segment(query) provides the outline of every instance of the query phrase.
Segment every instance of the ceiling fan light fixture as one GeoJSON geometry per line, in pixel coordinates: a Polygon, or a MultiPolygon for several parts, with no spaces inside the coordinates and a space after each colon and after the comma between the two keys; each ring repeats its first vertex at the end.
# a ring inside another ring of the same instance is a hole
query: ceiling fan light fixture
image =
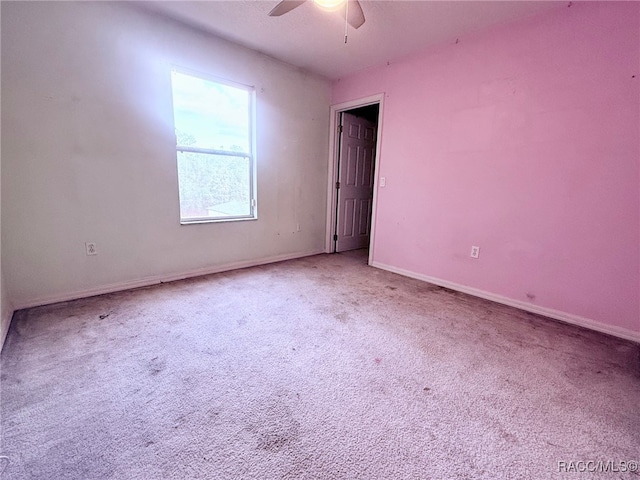
{"type": "Polygon", "coordinates": [[[345,2],[347,0],[313,0],[313,2],[321,8],[325,10],[327,10],[331,11],[336,10],[342,6],[345,2]]]}

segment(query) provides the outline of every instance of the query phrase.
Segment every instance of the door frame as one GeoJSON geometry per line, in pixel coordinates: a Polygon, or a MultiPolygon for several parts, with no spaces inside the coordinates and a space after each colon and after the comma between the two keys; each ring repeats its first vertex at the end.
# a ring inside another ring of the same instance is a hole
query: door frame
{"type": "Polygon", "coordinates": [[[333,238],[336,227],[336,210],[338,198],[336,186],[338,174],[338,165],[340,141],[340,135],[337,134],[341,113],[357,108],[375,104],[379,105],[375,156],[374,163],[374,172],[373,193],[368,263],[371,264],[373,257],[373,249],[375,238],[375,225],[380,153],[384,96],[384,92],[370,96],[337,104],[331,106],[330,117],[329,154],[327,190],[327,203],[325,249],[325,253],[333,253],[333,238]]]}

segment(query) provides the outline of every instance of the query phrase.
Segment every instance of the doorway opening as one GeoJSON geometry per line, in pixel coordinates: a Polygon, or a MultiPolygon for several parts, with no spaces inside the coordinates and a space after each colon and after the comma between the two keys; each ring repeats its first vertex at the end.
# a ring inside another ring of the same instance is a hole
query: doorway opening
{"type": "Polygon", "coordinates": [[[379,141],[379,128],[382,109],[382,94],[369,98],[332,107],[332,154],[329,179],[330,201],[327,217],[328,223],[326,249],[327,253],[337,253],[348,252],[356,257],[368,258],[370,263],[373,252],[376,187],[379,141]]]}

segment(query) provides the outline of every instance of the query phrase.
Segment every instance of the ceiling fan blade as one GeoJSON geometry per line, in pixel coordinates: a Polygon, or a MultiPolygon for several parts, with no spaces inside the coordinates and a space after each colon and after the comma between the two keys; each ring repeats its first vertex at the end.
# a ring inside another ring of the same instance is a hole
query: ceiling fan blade
{"type": "Polygon", "coordinates": [[[270,16],[280,16],[287,13],[292,10],[304,3],[305,0],[283,0],[275,6],[268,14],[270,16]]]}
{"type": "Polygon", "coordinates": [[[348,0],[348,16],[347,20],[350,25],[355,29],[357,29],[365,23],[365,18],[364,13],[360,4],[358,0],[348,0]]]}

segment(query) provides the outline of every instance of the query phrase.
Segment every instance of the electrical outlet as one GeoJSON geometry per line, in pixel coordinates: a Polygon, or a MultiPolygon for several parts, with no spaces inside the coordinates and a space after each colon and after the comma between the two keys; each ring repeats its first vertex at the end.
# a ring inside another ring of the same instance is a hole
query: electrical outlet
{"type": "Polygon", "coordinates": [[[385,187],[386,185],[386,177],[380,177],[380,187],[385,187]]]}
{"type": "Polygon", "coordinates": [[[86,255],[88,256],[97,255],[97,250],[96,243],[91,242],[87,242],[86,244],[85,242],[86,251],[86,255]]]}
{"type": "Polygon", "coordinates": [[[479,258],[479,254],[480,248],[479,246],[472,246],[470,256],[473,258],[479,258]]]}
{"type": "Polygon", "coordinates": [[[296,230],[297,232],[301,232],[301,226],[299,222],[296,226],[296,230]]]}

